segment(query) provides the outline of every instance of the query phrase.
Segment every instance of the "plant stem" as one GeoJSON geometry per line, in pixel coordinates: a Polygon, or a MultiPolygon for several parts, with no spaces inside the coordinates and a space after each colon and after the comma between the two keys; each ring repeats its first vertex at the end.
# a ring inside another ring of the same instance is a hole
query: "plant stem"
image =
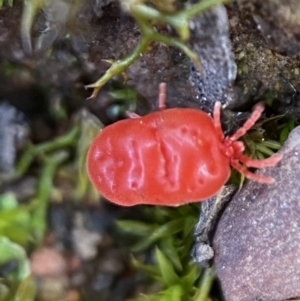
{"type": "Polygon", "coordinates": [[[113,77],[121,73],[137,59],[140,57],[141,53],[146,52],[147,48],[151,41],[150,36],[146,35],[142,37],[134,51],[129,55],[123,59],[113,62],[111,66],[105,73],[101,78],[92,84],[85,86],[87,88],[94,88],[93,92],[90,98],[94,98],[98,93],[101,88],[113,77]]]}
{"type": "Polygon", "coordinates": [[[39,243],[44,236],[46,229],[46,225],[47,221],[46,216],[46,212],[50,195],[51,195],[51,191],[53,187],[53,178],[58,166],[68,157],[68,153],[64,151],[59,151],[51,156],[47,161],[41,173],[37,189],[36,203],[35,204],[36,206],[32,216],[32,225],[35,233],[35,237],[39,243]]]}
{"type": "Polygon", "coordinates": [[[203,0],[177,13],[180,14],[181,14],[185,16],[185,18],[191,18],[204,11],[212,7],[220,4],[232,2],[234,0],[203,0]]]}
{"type": "Polygon", "coordinates": [[[207,301],[208,297],[209,297],[212,285],[215,278],[215,273],[214,268],[208,268],[204,270],[204,274],[202,278],[198,292],[199,293],[195,296],[194,301],[207,301]]]}
{"type": "Polygon", "coordinates": [[[16,173],[15,177],[17,178],[22,176],[26,171],[34,159],[39,155],[69,146],[76,143],[77,138],[79,131],[79,127],[75,125],[72,129],[63,135],[44,143],[37,145],[29,145],[29,146],[20,159],[17,165],[16,169],[16,173]]]}
{"type": "Polygon", "coordinates": [[[142,3],[137,3],[133,0],[125,0],[120,2],[123,4],[123,9],[127,10],[136,20],[140,27],[142,35],[141,39],[134,51],[129,55],[123,59],[118,60],[112,63],[111,67],[107,70],[103,76],[95,82],[85,87],[88,88],[94,88],[93,92],[90,98],[94,98],[102,87],[113,77],[121,73],[135,61],[139,58],[141,54],[146,52],[150,43],[156,41],[161,42],[167,45],[178,47],[182,51],[191,59],[199,71],[201,72],[202,68],[197,54],[190,49],[184,42],[190,37],[189,23],[189,19],[209,8],[218,4],[233,1],[231,0],[204,0],[190,6],[180,11],[172,13],[165,13],[142,3]],[[154,25],[160,23],[169,25],[175,29],[179,37],[177,38],[158,33],[154,25]]]}

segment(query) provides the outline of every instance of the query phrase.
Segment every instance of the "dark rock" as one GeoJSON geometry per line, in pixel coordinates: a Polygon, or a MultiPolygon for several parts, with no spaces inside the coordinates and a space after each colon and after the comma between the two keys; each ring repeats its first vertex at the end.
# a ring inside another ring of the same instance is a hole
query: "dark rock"
{"type": "Polygon", "coordinates": [[[196,237],[196,242],[192,251],[192,255],[194,259],[200,266],[205,267],[209,267],[212,263],[211,261],[214,256],[214,252],[212,246],[212,238],[215,230],[216,224],[220,216],[220,214],[225,207],[227,203],[231,198],[236,189],[236,185],[228,185],[222,187],[218,194],[201,203],[201,211],[200,215],[199,220],[195,227],[194,234],[196,237]]]}
{"type": "MultiPolygon", "coordinates": [[[[237,101],[230,104],[230,108],[242,110],[251,107],[256,102],[260,100],[265,100],[272,101],[272,107],[273,113],[277,115],[284,114],[298,121],[300,116],[299,111],[300,94],[296,92],[300,90],[299,72],[297,60],[287,56],[280,55],[274,52],[274,48],[266,40],[254,19],[254,14],[263,18],[267,14],[269,19],[273,18],[273,24],[283,24],[285,20],[270,15],[272,10],[278,6],[279,1],[236,1],[227,6],[227,12],[229,16],[230,30],[230,36],[236,63],[238,67],[237,76],[235,86],[239,88],[239,95],[236,97],[237,101]],[[267,11],[264,8],[270,6],[267,11]],[[274,4],[273,8],[270,7],[274,4]]],[[[296,36],[291,38],[290,43],[297,43],[297,40],[293,40],[296,36]]],[[[281,1],[282,5],[291,1],[281,1]]],[[[286,37],[290,35],[285,28],[286,37]]]]}
{"type": "Polygon", "coordinates": [[[97,17],[100,18],[102,17],[103,13],[103,7],[107,6],[116,0],[93,0],[92,4],[93,10],[97,17]]]}
{"type": "MultiPolygon", "coordinates": [[[[261,184],[253,181],[247,182],[240,192],[236,194],[225,210],[217,226],[216,233],[213,240],[213,245],[215,253],[215,259],[216,271],[221,283],[226,301],[250,301],[259,300],[270,301],[283,300],[300,296],[300,247],[300,237],[299,233],[300,225],[299,181],[300,177],[300,126],[292,131],[281,151],[284,159],[275,167],[268,169],[268,175],[272,176],[277,181],[272,185],[261,184]]],[[[258,172],[263,173],[265,169],[258,172]]]]}
{"type": "Polygon", "coordinates": [[[232,89],[232,85],[236,77],[237,71],[237,67],[235,62],[229,37],[229,30],[227,13],[224,5],[219,5],[211,9],[206,11],[192,20],[190,24],[192,35],[190,43],[192,48],[199,56],[202,68],[202,73],[193,66],[191,67],[191,81],[195,89],[201,105],[208,110],[212,110],[215,101],[221,101],[222,104],[230,102],[234,95],[232,89]]]}
{"type": "Polygon", "coordinates": [[[258,27],[270,47],[277,52],[290,56],[294,56],[300,53],[300,20],[299,16],[300,10],[299,2],[296,0],[288,0],[284,1],[276,0],[268,0],[266,1],[253,1],[254,7],[254,11],[253,15],[254,19],[258,25],[258,27]]]}
{"type": "Polygon", "coordinates": [[[23,145],[28,137],[28,128],[24,118],[23,114],[14,107],[7,103],[0,103],[0,150],[1,148],[0,157],[0,173],[8,174],[13,172],[14,166],[17,150],[19,146],[23,145]]]}

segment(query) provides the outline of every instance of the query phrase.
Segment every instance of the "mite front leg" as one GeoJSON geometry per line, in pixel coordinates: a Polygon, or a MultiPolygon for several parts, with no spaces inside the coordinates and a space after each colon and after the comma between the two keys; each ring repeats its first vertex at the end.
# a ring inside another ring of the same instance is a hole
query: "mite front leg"
{"type": "Polygon", "coordinates": [[[160,110],[164,110],[166,107],[165,103],[166,101],[166,83],[162,82],[161,84],[160,82],[159,89],[159,95],[158,102],[159,108],[160,110]]]}
{"type": "Polygon", "coordinates": [[[277,153],[268,158],[264,159],[252,159],[244,155],[240,155],[238,158],[238,160],[245,164],[246,166],[250,167],[259,168],[270,167],[274,166],[282,159],[283,155],[279,153],[277,153]]]}
{"type": "Polygon", "coordinates": [[[233,135],[229,137],[231,141],[235,141],[237,140],[247,132],[256,122],[260,117],[262,113],[264,110],[264,105],[261,101],[260,103],[257,103],[254,107],[254,109],[251,115],[250,116],[241,128],[238,129],[233,135]]]}
{"type": "Polygon", "coordinates": [[[222,129],[220,117],[221,107],[221,102],[217,101],[215,104],[213,114],[213,118],[214,126],[216,130],[221,141],[224,139],[224,134],[222,129]]]}
{"type": "Polygon", "coordinates": [[[241,164],[236,160],[232,160],[231,163],[232,167],[239,171],[241,174],[245,175],[245,177],[251,180],[266,184],[271,184],[275,182],[274,178],[270,177],[267,177],[262,175],[256,174],[247,169],[246,167],[241,164]]]}

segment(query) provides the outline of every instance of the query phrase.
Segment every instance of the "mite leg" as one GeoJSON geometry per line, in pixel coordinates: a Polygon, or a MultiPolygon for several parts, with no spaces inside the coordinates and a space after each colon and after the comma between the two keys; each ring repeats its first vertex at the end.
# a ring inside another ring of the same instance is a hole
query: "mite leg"
{"type": "MultiPolygon", "coordinates": [[[[164,110],[166,107],[165,103],[166,101],[166,83],[162,82],[159,86],[159,90],[158,105],[160,110],[164,110]]],[[[136,118],[140,118],[141,116],[135,113],[130,111],[126,111],[126,115],[130,118],[134,119],[136,118]]]]}
{"type": "Polygon", "coordinates": [[[258,103],[254,106],[254,109],[251,115],[241,128],[238,129],[233,135],[229,137],[231,141],[235,141],[245,134],[256,122],[260,117],[263,111],[264,111],[264,106],[262,102],[258,103]]]}
{"type": "Polygon", "coordinates": [[[141,116],[134,112],[126,110],[126,114],[129,118],[134,119],[141,118],[141,116]]]}
{"type": "Polygon", "coordinates": [[[243,162],[246,166],[250,167],[261,168],[274,166],[282,159],[283,155],[279,153],[277,153],[268,158],[264,159],[252,159],[244,155],[240,155],[238,158],[239,161],[243,162]]]}
{"type": "Polygon", "coordinates": [[[160,82],[159,89],[159,96],[158,101],[159,109],[162,110],[166,108],[165,101],[166,103],[166,83],[162,82],[161,84],[160,82]]]}
{"type": "Polygon", "coordinates": [[[215,104],[213,114],[213,118],[214,126],[217,132],[220,139],[221,140],[225,139],[224,138],[224,133],[223,133],[220,119],[221,103],[222,102],[217,101],[215,104]]]}
{"type": "Polygon", "coordinates": [[[267,177],[262,175],[256,174],[252,172],[242,165],[236,160],[232,160],[231,163],[232,167],[233,167],[237,170],[247,178],[251,180],[266,184],[271,184],[275,182],[275,180],[271,177],[267,177]]]}

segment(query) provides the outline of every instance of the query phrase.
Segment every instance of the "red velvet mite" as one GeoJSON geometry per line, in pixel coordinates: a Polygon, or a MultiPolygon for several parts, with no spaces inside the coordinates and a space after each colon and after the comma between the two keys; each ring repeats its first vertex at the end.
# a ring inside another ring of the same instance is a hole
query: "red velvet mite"
{"type": "Polygon", "coordinates": [[[253,159],[243,155],[244,147],[243,142],[237,140],[247,132],[257,121],[264,109],[263,103],[256,104],[250,118],[231,136],[225,137],[221,128],[220,115],[221,102],[216,102],[212,118],[204,111],[188,108],[177,108],[165,109],[166,85],[160,83],[159,104],[160,110],[141,117],[131,113],[131,119],[119,121],[101,130],[92,143],[89,149],[87,159],[87,170],[91,181],[103,196],[112,202],[124,206],[130,206],[138,204],[177,206],[182,204],[204,200],[214,195],[226,182],[230,175],[230,165],[250,179],[263,183],[270,184],[274,182],[273,178],[252,173],[247,167],[263,168],[276,165],[282,158],[282,154],[276,154],[266,159],[261,160],[253,159]]]}

